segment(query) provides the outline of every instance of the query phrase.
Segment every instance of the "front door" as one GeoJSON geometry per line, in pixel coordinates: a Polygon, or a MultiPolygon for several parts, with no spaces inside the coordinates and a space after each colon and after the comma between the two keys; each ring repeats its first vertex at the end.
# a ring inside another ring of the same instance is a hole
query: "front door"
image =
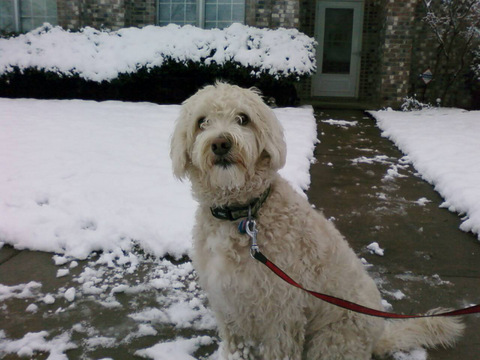
{"type": "Polygon", "coordinates": [[[363,1],[329,1],[317,0],[315,32],[315,37],[318,43],[317,50],[317,73],[313,76],[312,89],[312,96],[345,97],[356,97],[358,93],[358,84],[360,64],[363,12],[363,1]]]}

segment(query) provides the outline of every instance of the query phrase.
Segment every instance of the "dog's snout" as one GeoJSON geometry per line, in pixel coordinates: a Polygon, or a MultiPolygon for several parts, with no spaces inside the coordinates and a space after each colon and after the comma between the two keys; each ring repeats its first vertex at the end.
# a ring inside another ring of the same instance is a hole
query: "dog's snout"
{"type": "Polygon", "coordinates": [[[212,142],[211,146],[212,152],[216,155],[220,156],[225,155],[229,152],[232,146],[231,142],[226,138],[224,137],[219,137],[212,142]]]}

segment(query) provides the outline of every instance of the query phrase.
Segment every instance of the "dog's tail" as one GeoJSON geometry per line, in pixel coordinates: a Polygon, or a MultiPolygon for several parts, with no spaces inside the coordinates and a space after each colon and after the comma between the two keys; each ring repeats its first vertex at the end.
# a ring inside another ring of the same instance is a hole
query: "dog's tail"
{"type": "MultiPolygon", "coordinates": [[[[465,326],[459,317],[427,317],[423,318],[402,320],[389,320],[385,322],[385,329],[374,349],[374,354],[381,356],[393,352],[403,350],[409,350],[421,347],[434,348],[438,346],[449,347],[453,346],[457,340],[464,332],[465,326]]],[[[448,311],[440,308],[429,311],[428,315],[448,311]]]]}

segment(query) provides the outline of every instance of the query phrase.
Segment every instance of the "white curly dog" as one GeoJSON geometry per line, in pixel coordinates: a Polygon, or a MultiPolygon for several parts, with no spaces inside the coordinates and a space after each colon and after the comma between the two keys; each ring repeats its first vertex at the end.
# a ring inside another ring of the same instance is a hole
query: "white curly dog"
{"type": "Polygon", "coordinates": [[[359,260],[337,229],[318,212],[276,172],[285,164],[286,147],[282,128],[271,109],[262,101],[258,91],[242,88],[224,83],[219,83],[202,89],[184,102],[173,134],[171,147],[174,175],[181,179],[187,177],[191,180],[193,194],[199,203],[194,230],[193,263],[217,320],[221,340],[220,357],[226,359],[263,359],[267,360],[288,359],[340,359],[365,360],[397,350],[406,350],[421,346],[432,347],[438,345],[451,346],[462,333],[464,327],[458,318],[430,318],[391,321],[359,314],[333,306],[287,284],[250,256],[250,237],[238,231],[238,222],[247,215],[249,205],[258,227],[258,243],[262,252],[294,279],[307,288],[329,294],[373,308],[383,310],[379,291],[359,260]]]}

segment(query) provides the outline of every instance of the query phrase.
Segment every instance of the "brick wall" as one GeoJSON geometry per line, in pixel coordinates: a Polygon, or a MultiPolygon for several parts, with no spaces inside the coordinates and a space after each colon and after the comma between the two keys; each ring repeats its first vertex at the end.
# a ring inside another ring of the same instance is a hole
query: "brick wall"
{"type": "MultiPolygon", "coordinates": [[[[314,38],[315,32],[315,26],[316,4],[316,0],[300,0],[299,5],[299,30],[309,36],[314,38]]],[[[306,79],[308,80],[301,81],[301,83],[297,85],[297,91],[300,98],[309,98],[311,93],[312,88],[312,84],[310,79],[306,79]]]]}
{"type": "Polygon", "coordinates": [[[59,25],[67,29],[77,29],[81,27],[88,26],[100,29],[105,28],[117,30],[125,26],[125,17],[126,13],[125,0],[57,0],[58,17],[59,25]]]}
{"type": "Polygon", "coordinates": [[[156,0],[57,0],[57,8],[59,25],[66,29],[78,29],[82,27],[89,26],[96,28],[108,28],[113,30],[117,30],[123,27],[137,26],[142,27],[148,25],[155,24],[156,20],[156,0]]]}
{"type": "Polygon", "coordinates": [[[262,28],[263,27],[273,28],[273,29],[281,27],[290,28],[298,28],[300,24],[299,9],[299,0],[249,0],[246,4],[246,24],[262,28]]]}
{"type": "Polygon", "coordinates": [[[381,45],[380,92],[380,100],[383,104],[396,107],[400,105],[405,97],[409,94],[410,84],[410,72],[412,61],[413,27],[415,20],[415,11],[417,0],[387,0],[384,6],[384,20],[381,39],[384,39],[381,45]]]}
{"type": "Polygon", "coordinates": [[[367,0],[364,5],[364,16],[362,40],[362,48],[359,83],[359,96],[360,100],[364,100],[370,102],[378,102],[379,98],[381,82],[380,74],[381,62],[381,46],[383,34],[383,24],[381,20],[383,18],[385,9],[383,0],[367,0]]]}
{"type": "Polygon", "coordinates": [[[156,24],[156,0],[125,0],[126,6],[125,26],[128,27],[133,26],[142,27],[147,25],[156,24]]]}
{"type": "Polygon", "coordinates": [[[59,25],[66,29],[71,29],[69,30],[77,29],[81,27],[80,13],[81,7],[81,0],[70,0],[72,1],[64,0],[57,0],[57,16],[59,25]]]}

